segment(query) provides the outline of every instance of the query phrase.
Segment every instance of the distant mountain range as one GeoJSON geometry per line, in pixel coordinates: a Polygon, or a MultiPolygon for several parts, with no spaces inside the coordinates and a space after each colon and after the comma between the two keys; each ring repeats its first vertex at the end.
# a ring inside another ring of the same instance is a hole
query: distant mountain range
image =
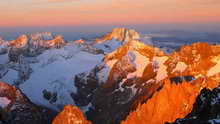
{"type": "Polygon", "coordinates": [[[220,44],[215,44],[215,42],[203,42],[189,43],[176,39],[172,41],[158,40],[160,38],[174,37],[181,34],[180,32],[163,34],[147,34],[143,35],[132,29],[120,28],[115,28],[110,32],[99,37],[89,39],[66,40],[64,36],[55,34],[48,32],[29,34],[23,34],[12,40],[6,40],[0,37],[0,124],[24,124],[28,123],[39,124],[47,124],[51,123],[56,124],[155,124],[174,123],[187,124],[196,123],[201,124],[210,123],[215,124],[219,123],[220,111],[220,93],[219,89],[220,81],[220,44]]]}

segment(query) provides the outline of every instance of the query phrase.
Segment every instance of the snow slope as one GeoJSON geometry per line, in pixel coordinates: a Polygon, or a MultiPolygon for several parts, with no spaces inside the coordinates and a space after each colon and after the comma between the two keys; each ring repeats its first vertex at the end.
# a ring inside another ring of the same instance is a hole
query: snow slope
{"type": "Polygon", "coordinates": [[[79,44],[72,42],[65,43],[65,42],[61,35],[54,36],[48,32],[42,32],[44,33],[29,34],[20,36],[16,39],[8,42],[1,40],[0,46],[1,52],[7,46],[7,51],[0,53],[0,81],[2,81],[20,88],[29,98],[33,102],[36,104],[46,106],[53,109],[57,110],[67,104],[74,104],[71,94],[76,90],[74,86],[74,77],[76,74],[84,72],[92,69],[96,65],[103,59],[103,55],[98,53],[96,49],[87,44],[79,44]],[[43,47],[49,43],[50,47],[43,47]],[[63,45],[56,46],[57,43],[63,45]],[[16,49],[13,51],[10,49],[16,49]],[[33,51],[33,55],[31,54],[33,51]]]}
{"type": "Polygon", "coordinates": [[[95,55],[85,52],[82,51],[75,46],[66,46],[66,47],[59,49],[51,49],[44,52],[44,53],[37,57],[37,58],[39,62],[31,65],[33,72],[28,80],[24,82],[24,83],[20,85],[21,90],[30,98],[32,102],[49,107],[49,108],[58,109],[63,107],[63,105],[70,104],[74,104],[74,102],[71,96],[71,92],[72,93],[76,90],[74,86],[74,75],[83,72],[87,71],[91,69],[100,62],[103,57],[103,55],[95,55]],[[44,97],[45,93],[46,92],[55,95],[51,97],[52,98],[47,99],[44,97]]]}
{"type": "Polygon", "coordinates": [[[117,40],[113,38],[112,40],[109,40],[102,43],[96,44],[92,47],[95,47],[97,49],[103,50],[105,54],[106,53],[110,53],[114,51],[116,49],[123,44],[122,42],[118,41],[117,40]]]}
{"type": "Polygon", "coordinates": [[[103,55],[96,52],[99,51],[86,44],[79,44],[72,42],[67,43],[63,40],[62,36],[58,35],[54,37],[50,32],[46,32],[44,33],[28,34],[20,36],[14,40],[8,42],[1,40],[0,45],[0,81],[2,81],[20,88],[29,98],[33,102],[36,104],[46,106],[53,109],[57,110],[67,104],[74,104],[71,94],[76,90],[74,86],[74,77],[76,74],[84,72],[92,69],[96,65],[102,61],[103,55]],[[59,47],[54,47],[58,43],[62,43],[59,47]],[[43,47],[49,43],[50,47],[43,47]],[[3,50],[6,49],[6,51],[3,50]]]}

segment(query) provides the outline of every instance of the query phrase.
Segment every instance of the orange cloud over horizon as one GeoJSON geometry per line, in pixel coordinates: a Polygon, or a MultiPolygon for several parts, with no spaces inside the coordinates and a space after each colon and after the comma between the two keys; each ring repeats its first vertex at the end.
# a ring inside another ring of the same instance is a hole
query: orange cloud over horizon
{"type": "Polygon", "coordinates": [[[0,17],[2,17],[0,23],[0,27],[5,27],[10,26],[14,27],[19,26],[39,26],[80,25],[105,24],[131,24],[172,23],[207,23],[220,22],[220,0],[208,0],[204,1],[198,0],[160,0],[154,1],[138,0],[134,1],[130,0],[89,0],[40,0],[36,2],[28,0],[21,0],[14,3],[8,1],[0,2],[0,17]]]}

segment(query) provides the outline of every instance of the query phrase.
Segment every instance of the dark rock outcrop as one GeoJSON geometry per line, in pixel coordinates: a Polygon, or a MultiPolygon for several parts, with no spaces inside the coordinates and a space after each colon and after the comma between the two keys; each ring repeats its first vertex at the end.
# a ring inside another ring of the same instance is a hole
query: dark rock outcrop
{"type": "Polygon", "coordinates": [[[0,123],[5,124],[50,124],[52,120],[56,113],[46,108],[39,106],[33,104],[21,91],[14,87],[2,82],[0,82],[0,123]]]}
{"type": "Polygon", "coordinates": [[[219,124],[220,122],[220,89],[219,87],[212,90],[210,90],[206,88],[202,89],[198,97],[197,98],[195,103],[194,103],[192,111],[185,117],[181,119],[177,119],[173,124],[219,124]]]}

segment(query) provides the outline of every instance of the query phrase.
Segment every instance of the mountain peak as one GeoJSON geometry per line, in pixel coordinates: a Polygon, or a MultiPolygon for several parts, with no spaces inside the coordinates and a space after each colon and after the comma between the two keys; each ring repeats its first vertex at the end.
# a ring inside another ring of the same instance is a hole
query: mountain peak
{"type": "Polygon", "coordinates": [[[83,114],[80,109],[74,106],[68,105],[66,105],[61,113],[59,113],[57,117],[54,120],[52,124],[91,124],[90,122],[86,120],[83,114]]]}
{"type": "Polygon", "coordinates": [[[25,46],[28,42],[28,36],[24,34],[22,35],[21,35],[16,39],[10,42],[9,45],[10,46],[18,48],[21,48],[25,46]]]}
{"type": "Polygon", "coordinates": [[[48,48],[49,47],[55,47],[53,46],[59,47],[64,44],[65,44],[65,42],[62,35],[56,35],[54,38],[54,39],[47,41],[48,48]]]}
{"type": "Polygon", "coordinates": [[[107,34],[103,36],[105,37],[99,38],[98,37],[95,41],[95,43],[102,43],[102,42],[110,40],[115,39],[122,42],[132,40],[140,39],[140,34],[133,29],[119,28],[115,28],[112,30],[113,31],[107,34]]]}
{"type": "Polygon", "coordinates": [[[35,33],[30,35],[31,39],[34,40],[41,40],[39,39],[44,40],[49,40],[53,39],[53,36],[51,32],[42,32],[38,33],[35,33]]]}
{"type": "Polygon", "coordinates": [[[162,51],[158,48],[152,47],[154,46],[147,45],[142,42],[138,40],[130,40],[124,44],[111,53],[110,53],[105,56],[105,60],[107,60],[111,58],[115,58],[113,56],[117,57],[114,59],[120,58],[124,56],[128,53],[130,52],[128,51],[136,51],[142,54],[151,58],[155,55],[164,55],[164,52],[162,51]]]}

